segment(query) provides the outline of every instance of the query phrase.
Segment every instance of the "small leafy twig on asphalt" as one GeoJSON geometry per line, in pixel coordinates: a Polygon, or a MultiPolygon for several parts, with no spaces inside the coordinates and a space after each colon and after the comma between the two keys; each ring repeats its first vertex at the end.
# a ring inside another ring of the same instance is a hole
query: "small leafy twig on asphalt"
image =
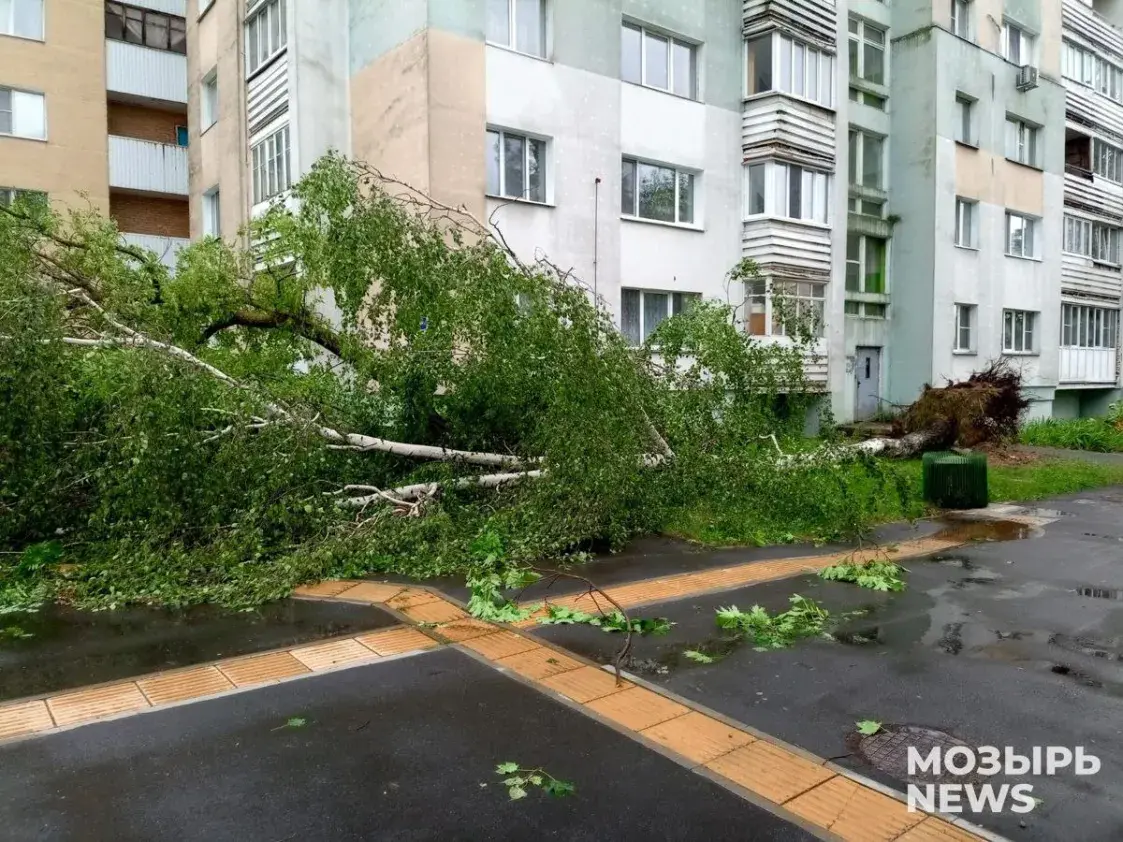
{"type": "Polygon", "coordinates": [[[856,723],[855,722],[858,733],[864,736],[871,736],[878,733],[881,729],[883,725],[879,722],[870,720],[864,720],[856,723]]]}
{"type": "Polygon", "coordinates": [[[511,800],[518,800],[527,796],[527,786],[538,787],[551,796],[559,798],[569,796],[575,792],[575,785],[552,775],[541,768],[526,769],[515,762],[504,762],[496,766],[496,773],[505,779],[501,781],[508,787],[508,794],[511,800]]]}

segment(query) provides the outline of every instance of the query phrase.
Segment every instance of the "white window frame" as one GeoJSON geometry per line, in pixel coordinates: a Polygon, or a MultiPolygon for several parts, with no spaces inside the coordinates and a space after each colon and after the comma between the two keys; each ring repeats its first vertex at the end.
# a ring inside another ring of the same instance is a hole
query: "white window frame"
{"type": "Polygon", "coordinates": [[[221,237],[221,197],[219,185],[215,185],[202,195],[202,236],[221,237]]]}
{"type": "Polygon", "coordinates": [[[691,228],[701,228],[701,215],[700,190],[701,172],[695,170],[652,161],[625,154],[621,159],[622,171],[624,166],[630,165],[634,167],[633,190],[633,197],[631,213],[623,208],[623,177],[621,185],[621,218],[631,220],[640,220],[666,225],[691,228]],[[642,165],[673,171],[675,184],[674,207],[674,221],[663,220],[641,215],[640,210],[640,186],[639,169],[642,165]],[[681,192],[684,176],[688,177],[691,191],[691,220],[681,220],[681,192]]]}
{"type": "Polygon", "coordinates": [[[0,87],[0,94],[7,94],[8,108],[0,111],[9,115],[10,131],[0,130],[0,136],[45,141],[48,135],[47,126],[46,99],[43,93],[30,91],[9,87],[0,87]],[[28,133],[24,131],[16,131],[21,121],[20,115],[21,102],[26,109],[36,103],[36,107],[38,120],[35,125],[42,125],[41,133],[28,133]]]}
{"type": "MultiPolygon", "coordinates": [[[[496,135],[499,146],[499,162],[498,183],[493,191],[489,175],[487,179],[487,195],[499,199],[521,201],[537,204],[549,204],[551,196],[550,165],[552,154],[550,139],[517,131],[510,131],[489,125],[487,135],[496,135]],[[513,195],[507,191],[506,142],[507,137],[521,140],[523,145],[522,165],[523,183],[517,195],[513,195]],[[540,145],[541,157],[539,164],[541,179],[541,198],[531,198],[530,193],[530,163],[532,143],[540,145]]],[[[489,136],[487,154],[491,154],[489,136]]]]}
{"type": "Polygon", "coordinates": [[[1002,43],[1002,57],[1019,66],[1032,65],[1036,66],[1036,35],[1028,30],[1020,24],[1007,18],[1003,20],[1002,43]]]}
{"type": "Polygon", "coordinates": [[[953,354],[976,354],[976,347],[977,305],[955,303],[955,314],[953,344],[953,354]],[[966,334],[966,342],[963,341],[966,334]]]}
{"type": "Polygon", "coordinates": [[[851,186],[886,192],[886,165],[887,145],[885,137],[874,132],[851,125],[848,132],[848,150],[851,145],[853,150],[848,152],[850,158],[848,172],[848,181],[851,186]],[[865,184],[865,146],[868,139],[881,142],[879,174],[879,183],[875,185],[865,184]],[[853,144],[849,144],[851,137],[855,139],[853,144]]]}
{"type": "Polygon", "coordinates": [[[973,40],[972,12],[972,5],[970,0],[949,0],[950,6],[950,28],[952,33],[961,38],[968,40],[973,40]]]}
{"type": "Polygon", "coordinates": [[[1117,267],[1123,264],[1121,253],[1121,242],[1123,231],[1119,227],[1065,213],[1063,235],[1063,251],[1068,254],[1080,256],[1091,260],[1096,263],[1117,267]]]}
{"type": "Polygon", "coordinates": [[[18,199],[25,196],[38,196],[46,200],[48,196],[47,192],[42,191],[18,188],[6,187],[0,187],[0,206],[5,207],[9,207],[18,199]]]}
{"type": "Polygon", "coordinates": [[[955,236],[954,240],[957,247],[975,250],[979,248],[978,240],[979,212],[979,201],[963,197],[956,197],[955,204],[955,236]]]}
{"type": "Polygon", "coordinates": [[[698,44],[683,39],[665,31],[648,27],[637,22],[623,20],[621,30],[629,30],[639,34],[639,68],[640,74],[638,79],[627,78],[624,73],[624,55],[621,59],[621,77],[623,81],[693,100],[699,99],[698,71],[698,44]],[[648,77],[648,53],[647,46],[648,38],[666,41],[666,58],[667,78],[665,86],[654,84],[648,77]],[[689,90],[685,92],[676,89],[676,56],[678,52],[677,48],[687,49],[689,56],[689,90]]]}
{"type": "Polygon", "coordinates": [[[1009,160],[1029,167],[1040,168],[1039,163],[1041,155],[1040,143],[1041,137],[1040,127],[1012,114],[1007,114],[1005,128],[1005,157],[1009,160]]]}
{"type": "Polygon", "coordinates": [[[622,287],[620,303],[620,332],[631,345],[642,345],[658,325],[671,316],[685,312],[688,302],[701,302],[703,293],[690,291],[649,289],[632,287],[622,287]],[[638,293],[638,338],[628,333],[624,321],[624,296],[630,293],[638,293]],[[666,296],[665,313],[654,326],[649,329],[646,323],[646,304],[645,299],[649,296],[666,296]]]}
{"type": "Polygon", "coordinates": [[[888,87],[890,83],[888,49],[888,29],[861,18],[851,16],[848,21],[848,41],[855,45],[856,65],[849,68],[851,78],[860,79],[870,84],[888,87]],[[881,52],[881,81],[868,78],[866,74],[866,46],[874,48],[881,52]],[[877,33],[880,41],[869,36],[870,32],[877,33]]]}
{"type": "Polygon", "coordinates": [[[1092,173],[1115,183],[1123,183],[1123,150],[1097,137],[1092,137],[1092,173]]]}
{"type": "Polygon", "coordinates": [[[218,121],[219,111],[219,96],[217,67],[211,70],[203,79],[200,86],[200,101],[201,133],[206,131],[218,121]]]}
{"type": "Polygon", "coordinates": [[[0,17],[0,36],[14,37],[41,42],[45,40],[45,23],[44,0],[9,0],[8,14],[0,17]],[[37,7],[38,12],[38,27],[34,33],[16,32],[16,23],[17,19],[16,8],[20,4],[37,7]]]}
{"type": "Polygon", "coordinates": [[[956,98],[956,133],[955,138],[957,142],[974,147],[978,147],[978,139],[976,129],[976,106],[977,100],[957,91],[956,98]]]}
{"type": "Polygon", "coordinates": [[[816,321],[811,334],[816,338],[822,338],[825,334],[826,308],[826,284],[777,278],[771,279],[759,278],[745,284],[743,308],[744,331],[751,336],[788,336],[785,325],[777,321],[779,315],[773,306],[775,299],[781,299],[793,303],[795,317],[800,318],[808,315],[816,321]],[[763,316],[764,332],[753,332],[752,321],[754,316],[763,316]]]}
{"type": "Polygon", "coordinates": [[[1025,259],[1039,259],[1040,251],[1040,219],[1030,215],[1007,210],[1006,214],[1005,235],[1005,252],[1007,256],[1025,259]],[[1023,234],[1017,251],[1014,250],[1014,234],[1018,224],[1022,226],[1023,234]],[[1028,236],[1024,235],[1028,231],[1028,236]]]}
{"type": "Polygon", "coordinates": [[[290,129],[289,124],[284,124],[266,136],[251,148],[252,199],[255,206],[272,199],[288,190],[291,186],[292,167],[291,162],[290,129]]]}
{"type": "MultiPolygon", "coordinates": [[[[488,8],[494,3],[499,6],[505,1],[507,6],[507,34],[505,40],[496,40],[489,31],[489,27],[485,24],[485,39],[486,43],[502,47],[521,54],[538,58],[545,59],[550,53],[551,24],[550,24],[551,0],[537,0],[541,18],[541,30],[542,52],[538,53],[522,49],[518,45],[517,0],[486,0],[488,8]]],[[[485,9],[485,14],[489,14],[489,9],[485,9]]]]}
{"type": "Polygon", "coordinates": [[[850,196],[848,199],[848,212],[872,218],[883,219],[885,215],[885,209],[888,201],[881,199],[874,199],[863,197],[850,196]],[[875,211],[871,212],[866,208],[875,207],[875,211]]]}
{"type": "Polygon", "coordinates": [[[1062,77],[1092,88],[1094,80],[1095,54],[1086,48],[1066,39],[1062,43],[1062,77]]]}
{"type": "Polygon", "coordinates": [[[834,97],[836,57],[777,30],[771,33],[743,40],[743,93],[745,98],[779,92],[830,109],[834,108],[835,101],[834,97]],[[770,39],[771,60],[769,86],[767,90],[753,91],[749,79],[749,43],[763,39],[770,39]],[[797,60],[801,58],[801,69],[797,71],[797,60]],[[803,80],[801,85],[796,84],[797,79],[803,80]]]}
{"type": "Polygon", "coordinates": [[[885,111],[887,97],[860,89],[851,85],[849,88],[849,100],[857,104],[862,104],[880,111],[885,111]]]}
{"type": "Polygon", "coordinates": [[[1064,302],[1062,308],[1060,347],[1065,348],[1093,350],[1117,350],[1119,335],[1120,311],[1116,308],[1077,304],[1064,302]]]}
{"type": "Polygon", "coordinates": [[[847,236],[845,262],[847,271],[844,275],[844,288],[846,283],[846,275],[851,264],[857,268],[858,289],[845,288],[845,292],[849,295],[888,295],[890,291],[891,242],[889,239],[848,231],[847,236]],[[873,291],[865,289],[867,275],[868,251],[868,242],[871,238],[884,242],[883,291],[873,291]],[[849,255],[849,239],[850,235],[858,238],[859,253],[857,259],[851,259],[849,255]]]}
{"type": "Polygon", "coordinates": [[[266,0],[257,5],[247,16],[244,27],[245,33],[246,77],[253,75],[271,63],[274,58],[287,49],[287,17],[286,0],[266,0]],[[266,41],[261,42],[263,28],[266,41]]]}
{"type": "Polygon", "coordinates": [[[828,173],[788,163],[769,160],[746,165],[743,170],[745,204],[743,211],[745,220],[765,217],[780,218],[800,222],[829,226],[831,219],[831,179],[828,173]],[[791,205],[792,200],[791,183],[793,171],[798,172],[799,184],[799,215],[793,215],[791,205]],[[763,211],[753,207],[754,193],[754,180],[758,186],[763,177],[763,211]]]}
{"type": "Polygon", "coordinates": [[[1037,324],[1039,313],[1035,311],[1003,309],[1002,344],[1003,354],[1012,355],[1033,355],[1038,353],[1038,335],[1037,324]]]}

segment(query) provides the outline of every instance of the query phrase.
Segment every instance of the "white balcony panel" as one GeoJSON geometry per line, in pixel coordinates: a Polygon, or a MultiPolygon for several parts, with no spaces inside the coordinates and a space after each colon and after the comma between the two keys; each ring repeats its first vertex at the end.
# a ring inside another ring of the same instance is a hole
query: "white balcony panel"
{"type": "Polygon", "coordinates": [[[1091,88],[1068,79],[1064,79],[1066,97],[1065,102],[1066,113],[1073,128],[1079,131],[1098,133],[1106,140],[1118,145],[1123,135],[1123,105],[1103,95],[1091,88]]]}
{"type": "Polygon", "coordinates": [[[1118,225],[1123,223],[1123,185],[1114,183],[1100,176],[1096,176],[1070,167],[1066,169],[1065,181],[1064,204],[1118,225]]]}
{"type": "Polygon", "coordinates": [[[1112,349],[1062,348],[1060,350],[1060,382],[1064,383],[1113,385],[1116,381],[1116,351],[1112,349]]]}
{"type": "Polygon", "coordinates": [[[154,235],[131,233],[122,233],[121,238],[127,245],[143,248],[153,251],[164,265],[171,269],[175,269],[178,252],[190,243],[190,239],[182,238],[166,237],[154,235]]]}
{"type": "Polygon", "coordinates": [[[247,118],[252,145],[258,139],[257,135],[288,109],[289,97],[288,55],[285,53],[276,59],[263,71],[251,78],[247,84],[247,118]]]}
{"type": "Polygon", "coordinates": [[[778,93],[768,96],[755,98],[745,102],[742,120],[743,147],[746,159],[757,159],[776,155],[826,171],[833,171],[835,167],[835,113],[778,93]]]}
{"type": "Polygon", "coordinates": [[[121,94],[144,99],[187,105],[187,64],[185,55],[149,48],[112,39],[106,39],[106,81],[107,91],[112,94],[121,94]]]}
{"type": "MultiPolygon", "coordinates": [[[[129,5],[149,9],[156,11],[181,17],[186,17],[187,13],[187,0],[128,0],[129,5]]],[[[191,0],[193,6],[197,5],[196,0],[191,0]]]]}
{"type": "Polygon", "coordinates": [[[1123,32],[1111,24],[1102,16],[1094,11],[1090,3],[1086,3],[1081,0],[1062,0],[1062,24],[1068,36],[1077,35],[1076,40],[1094,48],[1098,52],[1106,55],[1114,62],[1118,63],[1123,56],[1123,32]]]}
{"type": "Polygon", "coordinates": [[[798,37],[833,53],[836,45],[836,21],[839,13],[834,3],[827,0],[743,0],[743,34],[747,37],[776,28],[778,24],[798,37]]]}
{"type": "Polygon", "coordinates": [[[183,196],[188,195],[188,164],[186,147],[110,135],[109,139],[109,181],[110,187],[155,193],[183,196]]]}
{"type": "Polygon", "coordinates": [[[824,282],[829,281],[831,270],[831,239],[830,230],[822,226],[811,225],[774,218],[768,218],[744,223],[742,255],[755,260],[763,273],[791,279],[824,282]]]}
{"type": "Polygon", "coordinates": [[[1064,291],[1087,295],[1104,297],[1117,300],[1123,291],[1123,275],[1119,270],[1096,264],[1089,258],[1068,254],[1062,254],[1062,287],[1064,291]]]}

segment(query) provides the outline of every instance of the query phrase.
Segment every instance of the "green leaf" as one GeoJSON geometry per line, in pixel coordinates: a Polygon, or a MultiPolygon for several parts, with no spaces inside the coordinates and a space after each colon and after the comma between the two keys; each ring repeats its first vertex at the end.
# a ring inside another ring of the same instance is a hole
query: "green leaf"
{"type": "Polygon", "coordinates": [[[543,782],[543,779],[541,775],[531,774],[528,779],[531,784],[535,786],[542,786],[543,782]]]}
{"type": "Polygon", "coordinates": [[[526,783],[526,779],[521,776],[512,776],[514,777],[509,777],[503,780],[503,784],[510,786],[521,786],[526,783]]]}
{"type": "Polygon", "coordinates": [[[518,800],[526,797],[527,791],[520,786],[511,786],[508,791],[509,796],[511,800],[518,800]]]}
{"type": "Polygon", "coordinates": [[[518,762],[502,762],[496,768],[496,772],[501,775],[508,775],[517,772],[519,768],[518,762]]]}
{"type": "Polygon", "coordinates": [[[307,723],[307,719],[300,717],[291,717],[286,722],[286,727],[293,728],[299,728],[304,727],[307,723]]]}
{"type": "Polygon", "coordinates": [[[709,664],[713,663],[715,659],[711,656],[697,650],[684,650],[682,654],[688,659],[695,662],[705,664],[709,664]]]}
{"type": "Polygon", "coordinates": [[[575,792],[575,785],[569,782],[557,779],[552,779],[546,783],[543,789],[548,795],[559,798],[569,796],[575,792]]]}
{"type": "Polygon", "coordinates": [[[881,730],[882,726],[880,722],[869,720],[864,720],[856,723],[857,732],[865,736],[871,736],[877,733],[881,730]]]}

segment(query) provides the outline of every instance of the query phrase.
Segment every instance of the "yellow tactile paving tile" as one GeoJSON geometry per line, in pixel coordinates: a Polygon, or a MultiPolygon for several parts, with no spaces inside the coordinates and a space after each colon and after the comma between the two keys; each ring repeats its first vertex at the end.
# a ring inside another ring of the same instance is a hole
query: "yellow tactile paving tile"
{"type": "Polygon", "coordinates": [[[342,664],[362,660],[369,660],[378,657],[373,651],[362,645],[354,639],[346,639],[311,645],[291,650],[292,655],[311,670],[316,671],[327,669],[342,664]]]}
{"type": "Polygon", "coordinates": [[[541,684],[579,703],[586,703],[634,687],[633,683],[623,680],[618,681],[614,673],[592,666],[583,666],[577,669],[564,672],[541,679],[541,684]]]}
{"type": "Polygon", "coordinates": [[[310,672],[309,668],[299,661],[288,652],[274,652],[221,662],[217,666],[235,686],[240,687],[271,683],[275,683],[280,679],[310,672]]]}
{"type": "Polygon", "coordinates": [[[353,586],[335,595],[337,599],[377,603],[387,602],[407,589],[404,585],[364,582],[358,584],[351,582],[353,586]]]}
{"type": "Polygon", "coordinates": [[[978,842],[979,837],[962,828],[954,826],[943,820],[931,816],[926,818],[898,838],[897,842],[978,842]]]}
{"type": "Polygon", "coordinates": [[[354,639],[380,656],[387,656],[433,648],[439,645],[436,641],[414,628],[410,627],[396,627],[358,636],[354,639]]]}
{"type": "Polygon", "coordinates": [[[842,776],[836,775],[824,783],[785,803],[785,807],[793,813],[829,830],[847,842],[891,842],[925,819],[925,814],[918,812],[910,813],[905,804],[842,776]]]}
{"type": "Polygon", "coordinates": [[[540,680],[559,673],[580,668],[585,665],[548,647],[539,646],[534,649],[498,659],[495,663],[533,680],[540,680]]]}
{"type": "Polygon", "coordinates": [[[10,705],[0,709],[0,739],[6,739],[35,733],[52,728],[54,724],[45,702],[40,700],[10,705]]]}
{"type": "Polygon", "coordinates": [[[338,595],[342,592],[354,587],[356,582],[347,580],[326,580],[315,584],[300,586],[293,591],[293,596],[318,597],[332,598],[338,595]]]}
{"type": "Polygon", "coordinates": [[[203,666],[138,680],[137,684],[152,705],[161,705],[214,694],[233,689],[234,685],[223,673],[213,666],[203,666]]]}
{"type": "Polygon", "coordinates": [[[57,725],[62,726],[112,715],[148,709],[150,704],[135,683],[128,682],[88,689],[49,698],[47,704],[57,725]]]}
{"type": "Polygon", "coordinates": [[[412,620],[416,622],[433,623],[443,623],[453,620],[467,618],[467,613],[458,606],[442,600],[418,604],[399,609],[412,620]]]}
{"type": "Polygon", "coordinates": [[[441,623],[433,629],[437,634],[453,642],[461,642],[487,635],[497,634],[500,628],[488,622],[470,617],[441,623]]]}
{"type": "Polygon", "coordinates": [[[415,606],[434,602],[441,601],[440,597],[428,591],[418,590],[406,588],[403,591],[387,600],[385,604],[395,609],[402,611],[415,606]]]}
{"type": "Polygon", "coordinates": [[[589,709],[631,730],[637,732],[690,712],[687,707],[664,697],[645,688],[634,686],[628,689],[591,701],[586,705],[589,709]]]}
{"type": "Polygon", "coordinates": [[[707,768],[752,791],[761,795],[771,801],[781,804],[807,791],[833,777],[835,773],[818,764],[763,740],[757,740],[751,744],[719,757],[705,764],[707,768]]]}
{"type": "Polygon", "coordinates": [[[495,633],[465,641],[462,645],[477,652],[490,660],[496,660],[538,648],[539,644],[533,639],[507,631],[499,631],[495,633]]]}
{"type": "Polygon", "coordinates": [[[683,715],[640,731],[643,736],[699,764],[705,764],[719,756],[755,741],[749,733],[730,727],[695,710],[683,715]]]}

